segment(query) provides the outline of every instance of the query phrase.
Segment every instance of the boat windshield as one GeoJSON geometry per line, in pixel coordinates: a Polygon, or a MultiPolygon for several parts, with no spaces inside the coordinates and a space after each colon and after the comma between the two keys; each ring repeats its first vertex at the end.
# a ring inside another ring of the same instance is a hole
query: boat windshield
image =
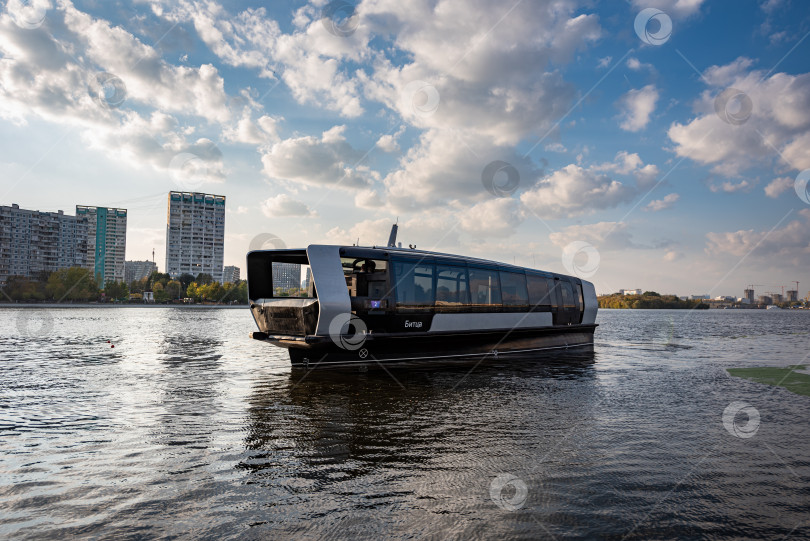
{"type": "Polygon", "coordinates": [[[385,309],[387,303],[386,298],[389,294],[388,273],[388,260],[356,257],[343,257],[341,261],[347,288],[352,299],[352,310],[375,309],[385,309]]]}

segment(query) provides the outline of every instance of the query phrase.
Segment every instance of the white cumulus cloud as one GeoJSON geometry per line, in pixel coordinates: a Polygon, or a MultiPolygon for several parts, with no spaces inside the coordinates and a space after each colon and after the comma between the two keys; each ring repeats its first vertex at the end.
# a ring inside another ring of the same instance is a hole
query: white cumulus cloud
{"type": "Polygon", "coordinates": [[[659,96],[659,92],[655,85],[647,85],[640,89],[634,89],[627,92],[620,100],[619,106],[622,111],[622,119],[619,126],[624,130],[634,132],[639,131],[646,127],[650,120],[650,116],[654,112],[659,96]]]}

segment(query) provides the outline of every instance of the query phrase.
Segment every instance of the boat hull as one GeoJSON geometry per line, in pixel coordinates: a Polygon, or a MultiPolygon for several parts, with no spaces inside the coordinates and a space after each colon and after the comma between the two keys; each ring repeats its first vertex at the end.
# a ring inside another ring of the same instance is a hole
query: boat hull
{"type": "Polygon", "coordinates": [[[288,349],[292,365],[312,368],[334,366],[431,362],[433,364],[474,361],[507,356],[530,355],[535,352],[579,348],[592,348],[596,324],[537,328],[443,333],[372,334],[362,337],[321,337],[309,336],[304,339],[291,337],[271,336],[255,333],[254,337],[288,349]]]}

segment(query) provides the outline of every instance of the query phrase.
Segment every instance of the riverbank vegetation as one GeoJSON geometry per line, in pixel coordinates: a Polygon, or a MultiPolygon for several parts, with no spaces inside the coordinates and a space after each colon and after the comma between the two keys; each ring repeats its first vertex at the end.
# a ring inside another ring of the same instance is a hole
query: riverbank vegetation
{"type": "Polygon", "coordinates": [[[709,305],[698,300],[683,300],[674,295],[662,295],[656,292],[648,291],[640,295],[629,295],[617,294],[598,296],[599,308],[634,309],[708,309],[709,305]]]}
{"type": "Polygon", "coordinates": [[[173,280],[169,274],[154,272],[148,277],[130,283],[109,281],[101,286],[94,278],[90,270],[78,267],[71,267],[32,278],[13,276],[8,278],[5,286],[0,289],[0,302],[95,302],[118,303],[143,303],[147,293],[151,293],[155,303],[168,304],[172,303],[247,304],[247,285],[245,281],[222,284],[213,280],[209,274],[200,274],[196,277],[190,274],[184,274],[173,280]]]}

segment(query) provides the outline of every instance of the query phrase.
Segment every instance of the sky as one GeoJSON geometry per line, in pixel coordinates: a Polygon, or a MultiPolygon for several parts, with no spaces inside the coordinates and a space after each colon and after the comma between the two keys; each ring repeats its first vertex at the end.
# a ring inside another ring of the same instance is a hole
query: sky
{"type": "Polygon", "coordinates": [[[423,249],[474,256],[579,276],[595,283],[598,294],[633,288],[680,294],[740,295],[752,283],[759,294],[798,286],[803,297],[810,288],[810,6],[799,0],[724,1],[688,0],[577,1],[573,0],[388,0],[288,2],[181,0],[6,0],[0,14],[0,204],[73,214],[77,204],[128,208],[127,260],[154,259],[164,269],[167,195],[171,189],[226,195],[225,264],[243,268],[248,249],[316,244],[385,244],[392,223],[399,222],[399,241],[423,249]]]}

